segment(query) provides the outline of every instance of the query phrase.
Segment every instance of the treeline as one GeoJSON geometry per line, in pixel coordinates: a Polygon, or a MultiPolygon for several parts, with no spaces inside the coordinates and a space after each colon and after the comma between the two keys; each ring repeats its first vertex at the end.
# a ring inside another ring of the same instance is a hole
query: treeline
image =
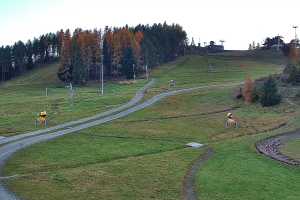
{"type": "Polygon", "coordinates": [[[58,74],[59,79],[65,82],[71,82],[79,84],[84,84],[91,80],[99,80],[101,76],[101,64],[103,64],[104,77],[107,79],[118,78],[125,78],[129,79],[138,74],[144,73],[146,66],[150,68],[175,59],[179,56],[183,55],[187,46],[187,35],[180,25],[176,24],[169,25],[165,23],[160,24],[146,25],[139,25],[135,27],[127,27],[113,28],[107,27],[103,30],[87,30],[77,29],[72,33],[68,30],[55,33],[49,33],[24,43],[20,40],[11,46],[0,47],[0,81],[5,81],[22,74],[41,65],[50,63],[59,59],[60,63],[58,74]]]}
{"type": "Polygon", "coordinates": [[[70,30],[61,31],[59,35],[61,39],[61,61],[58,76],[63,82],[71,82],[79,84],[83,84],[91,80],[99,80],[101,75],[101,64],[103,64],[103,71],[105,78],[125,78],[130,79],[139,74],[144,72],[146,66],[149,68],[167,62],[171,61],[184,54],[184,50],[186,46],[186,33],[181,26],[176,24],[169,25],[165,24],[155,24],[151,26],[147,25],[139,25],[135,27],[130,27],[112,28],[106,27],[103,31],[99,30],[88,30],[76,29],[71,37],[70,30]]]}
{"type": "Polygon", "coordinates": [[[32,40],[27,41],[27,43],[24,43],[21,41],[16,42],[13,46],[5,46],[0,47],[0,81],[5,81],[22,74],[29,70],[33,69],[39,65],[48,63],[58,59],[59,56],[60,42],[58,38],[58,34],[48,33],[32,40]]]}

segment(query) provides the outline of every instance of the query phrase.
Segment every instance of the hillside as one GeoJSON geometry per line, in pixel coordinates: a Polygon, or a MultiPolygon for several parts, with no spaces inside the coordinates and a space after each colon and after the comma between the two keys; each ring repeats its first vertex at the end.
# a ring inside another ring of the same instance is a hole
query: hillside
{"type": "Polygon", "coordinates": [[[52,126],[84,117],[87,117],[112,108],[128,101],[133,97],[135,92],[146,82],[142,80],[130,85],[126,85],[115,83],[105,83],[105,95],[100,97],[99,90],[99,85],[93,84],[89,86],[81,87],[75,87],[75,96],[71,99],[69,90],[62,82],[58,80],[57,75],[58,64],[54,63],[43,67],[35,69],[27,73],[12,80],[6,82],[0,85],[0,136],[6,136],[13,135],[33,130],[44,128],[40,126],[35,127],[35,120],[40,112],[45,110],[48,114],[48,126],[52,126]],[[46,96],[46,87],[47,89],[48,96],[46,96]]]}
{"type": "Polygon", "coordinates": [[[57,73],[59,65],[58,63],[52,63],[54,64],[50,64],[39,67],[24,74],[20,76],[2,84],[0,86],[5,88],[10,87],[24,86],[29,87],[45,87],[62,86],[63,84],[59,81],[57,77],[57,73]]]}
{"type": "Polygon", "coordinates": [[[207,147],[200,149],[185,148],[185,144],[192,141],[204,144],[213,149],[214,154],[200,170],[196,175],[196,186],[199,198],[210,200],[215,199],[248,200],[267,199],[271,196],[275,199],[282,199],[286,196],[296,200],[299,196],[299,169],[292,169],[279,165],[276,161],[270,160],[258,154],[254,147],[255,142],[263,138],[282,132],[299,128],[300,110],[287,102],[275,107],[265,108],[258,104],[247,105],[232,98],[233,87],[227,84],[232,83],[239,83],[249,75],[255,78],[281,72],[281,65],[261,60],[229,54],[225,55],[210,55],[208,59],[215,65],[214,72],[209,71],[207,57],[197,56],[189,56],[181,58],[175,62],[161,66],[152,71],[152,76],[157,79],[156,86],[148,92],[147,99],[162,92],[198,86],[208,86],[193,92],[172,96],[152,106],[110,123],[100,125],[81,131],[77,134],[64,136],[56,140],[36,145],[16,154],[9,162],[4,171],[7,176],[17,174],[21,176],[7,181],[9,188],[22,198],[36,200],[72,199],[76,200],[87,199],[160,199],[175,200],[183,198],[184,185],[186,175],[192,163],[207,152],[207,147]],[[225,128],[224,124],[226,115],[229,111],[239,118],[240,128],[225,128]],[[169,79],[176,79],[176,87],[170,88],[168,84],[169,79]],[[288,125],[278,127],[284,122],[288,125]]]}

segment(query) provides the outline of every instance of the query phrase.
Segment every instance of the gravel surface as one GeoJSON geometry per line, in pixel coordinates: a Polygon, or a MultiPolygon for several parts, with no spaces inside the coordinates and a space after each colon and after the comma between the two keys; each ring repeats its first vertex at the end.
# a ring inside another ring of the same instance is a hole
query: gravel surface
{"type": "Polygon", "coordinates": [[[295,166],[300,166],[300,161],[289,157],[281,152],[280,151],[281,146],[288,142],[288,141],[298,139],[300,138],[300,130],[295,131],[281,134],[267,138],[256,143],[256,148],[258,152],[268,157],[278,161],[284,164],[295,166]]]}

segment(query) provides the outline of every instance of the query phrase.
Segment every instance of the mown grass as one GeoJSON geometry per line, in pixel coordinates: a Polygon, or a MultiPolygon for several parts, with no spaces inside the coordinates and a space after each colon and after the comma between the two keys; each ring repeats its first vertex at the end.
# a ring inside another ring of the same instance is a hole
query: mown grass
{"type": "Polygon", "coordinates": [[[200,198],[204,200],[220,199],[225,200],[238,200],[242,199],[253,200],[277,200],[281,199],[294,200],[299,199],[300,184],[300,169],[282,165],[276,161],[267,158],[257,153],[254,144],[258,139],[260,137],[246,137],[215,145],[214,144],[215,154],[212,158],[198,174],[197,179],[197,188],[200,198]]]}
{"type": "Polygon", "coordinates": [[[23,76],[0,85],[0,135],[7,136],[25,132],[28,131],[43,128],[39,126],[35,128],[35,120],[39,112],[46,110],[48,114],[48,126],[56,125],[65,122],[93,115],[118,106],[128,101],[134,96],[135,92],[145,84],[144,80],[139,81],[135,84],[125,85],[114,83],[109,83],[105,84],[105,95],[101,96],[99,93],[99,87],[95,84],[83,87],[75,87],[75,97],[71,100],[68,88],[57,79],[57,72],[58,64],[53,64],[36,70],[23,76]],[[48,88],[48,96],[46,96],[46,88],[48,88]]]}
{"type": "Polygon", "coordinates": [[[295,159],[300,160],[300,139],[296,139],[298,140],[290,141],[288,142],[281,147],[280,151],[286,155],[288,155],[290,157],[295,159]]]}
{"type": "MultiPolygon", "coordinates": [[[[10,189],[25,199],[133,199],[180,199],[181,195],[183,178],[190,164],[203,150],[196,150],[183,148],[185,143],[193,141],[212,145],[215,149],[215,156],[203,167],[197,178],[197,186],[200,192],[200,197],[205,199],[281,199],[285,196],[292,199],[299,194],[299,170],[286,168],[256,153],[253,144],[258,140],[281,131],[295,128],[299,122],[299,110],[291,105],[284,103],[278,106],[270,108],[263,108],[258,104],[248,105],[232,99],[232,88],[220,88],[204,89],[189,94],[179,95],[168,98],[153,106],[111,123],[85,130],[76,135],[69,135],[53,141],[32,146],[10,159],[4,171],[6,175],[21,174],[19,178],[9,180],[7,183],[10,189]],[[237,129],[226,129],[224,125],[226,113],[221,111],[229,108],[235,108],[231,111],[239,118],[241,126],[237,129]],[[284,127],[271,133],[265,131],[275,127],[282,122],[291,122],[284,127]],[[275,195],[270,197],[271,193],[276,193],[280,187],[286,185],[290,187],[275,195]]],[[[201,67],[201,57],[191,57],[184,65],[174,64],[174,68],[169,72],[164,72],[165,68],[157,69],[158,86],[163,88],[169,78],[169,73],[178,72],[185,66],[193,68],[197,67],[196,62],[201,67]]],[[[279,67],[271,67],[257,71],[253,66],[253,73],[262,76],[272,72],[278,72],[279,67]]],[[[200,84],[200,77],[195,73],[193,79],[189,79],[188,85],[200,84]]],[[[242,80],[247,73],[234,74],[234,81],[242,80]]],[[[179,74],[175,73],[178,77],[179,83],[178,87],[183,87],[179,74]]],[[[228,82],[225,75],[219,81],[223,83],[228,82]]],[[[207,78],[205,84],[210,84],[212,80],[207,78]]],[[[242,62],[237,59],[231,62],[242,62]]]]}
{"type": "Polygon", "coordinates": [[[157,78],[159,80],[157,83],[157,87],[165,89],[168,88],[168,81],[175,80],[177,88],[198,86],[202,85],[211,84],[240,82],[244,80],[246,76],[250,76],[254,79],[262,76],[266,76],[272,73],[278,73],[282,71],[280,65],[263,61],[258,60],[254,60],[250,58],[247,59],[238,57],[233,59],[231,56],[225,56],[211,55],[206,57],[204,56],[188,56],[180,59],[175,63],[171,63],[163,66],[153,72],[152,76],[157,78]],[[210,72],[209,65],[212,65],[212,72],[210,72]]]}
{"type": "Polygon", "coordinates": [[[43,152],[45,156],[36,155],[35,147],[31,155],[33,159],[37,159],[37,162],[31,164],[27,162],[29,153],[25,152],[26,159],[18,161],[20,167],[7,169],[16,172],[26,172],[25,176],[16,179],[9,183],[10,188],[23,198],[33,200],[48,199],[46,200],[72,199],[76,200],[105,199],[109,200],[120,199],[163,199],[168,200],[180,198],[181,184],[181,180],[191,161],[200,155],[201,151],[182,148],[182,145],[163,141],[155,141],[128,139],[124,140],[116,139],[108,139],[100,138],[89,143],[92,147],[97,143],[102,143],[102,147],[86,148],[95,152],[88,152],[84,153],[79,150],[77,154],[73,152],[75,148],[84,147],[81,145],[71,145],[68,137],[68,142],[62,145],[61,141],[55,144],[42,145],[37,148],[43,152]],[[48,145],[57,147],[62,150],[61,154],[51,154],[57,150],[49,150],[48,145]],[[50,168],[47,162],[49,157],[53,165],[50,168]],[[67,150],[62,148],[62,146],[68,146],[67,150]],[[76,165],[70,166],[75,161],[76,165]]]}

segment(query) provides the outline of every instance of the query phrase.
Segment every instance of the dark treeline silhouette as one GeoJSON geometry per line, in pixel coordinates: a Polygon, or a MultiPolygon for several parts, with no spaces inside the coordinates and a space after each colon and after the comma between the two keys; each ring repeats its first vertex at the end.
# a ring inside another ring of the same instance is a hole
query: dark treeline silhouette
{"type": "Polygon", "coordinates": [[[215,41],[210,41],[208,45],[204,44],[202,47],[200,43],[199,43],[196,45],[193,38],[189,46],[188,44],[187,47],[185,49],[185,54],[189,54],[204,55],[208,53],[213,53],[222,52],[224,51],[224,47],[223,44],[219,45],[216,44],[215,41]]]}
{"type": "Polygon", "coordinates": [[[103,63],[104,78],[108,79],[133,78],[134,74],[138,75],[144,73],[147,65],[148,69],[161,64],[172,61],[178,57],[183,55],[187,46],[187,35],[180,25],[176,24],[169,25],[164,23],[149,25],[139,25],[135,27],[126,27],[115,28],[107,27],[103,30],[83,30],[79,28],[72,33],[68,30],[62,30],[55,33],[49,33],[24,43],[20,41],[11,46],[0,47],[0,81],[5,81],[22,74],[30,70],[54,61],[60,60],[60,66],[57,74],[60,80],[67,83],[72,82],[76,84],[84,84],[91,80],[100,80],[101,74],[101,63],[103,63]]]}
{"type": "Polygon", "coordinates": [[[33,41],[29,40],[26,44],[21,41],[16,42],[13,46],[5,46],[0,47],[0,81],[5,81],[22,74],[29,70],[30,70],[42,64],[46,64],[54,61],[58,59],[59,55],[60,43],[58,39],[58,35],[53,33],[48,33],[32,40],[33,41]]]}

